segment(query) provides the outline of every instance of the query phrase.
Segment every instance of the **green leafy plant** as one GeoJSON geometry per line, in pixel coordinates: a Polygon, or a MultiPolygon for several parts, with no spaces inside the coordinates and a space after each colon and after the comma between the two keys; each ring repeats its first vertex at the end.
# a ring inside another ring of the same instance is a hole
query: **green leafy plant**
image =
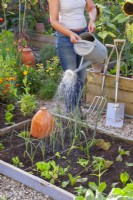
{"type": "Polygon", "coordinates": [[[101,172],[103,170],[105,170],[108,169],[111,165],[112,167],[113,161],[105,160],[105,159],[101,157],[97,157],[93,156],[92,167],[93,165],[94,171],[99,171],[100,168],[101,172]]]}
{"type": "Polygon", "coordinates": [[[61,156],[61,153],[60,152],[56,152],[55,155],[57,158],[66,159],[66,157],[65,156],[61,156]]]}
{"type": "Polygon", "coordinates": [[[4,150],[5,148],[2,142],[0,142],[0,151],[4,150]]]}
{"type": "Polygon", "coordinates": [[[59,65],[59,60],[57,56],[52,57],[49,61],[48,59],[46,62],[46,64],[44,72],[44,76],[42,82],[42,86],[41,86],[39,91],[38,92],[39,97],[43,99],[49,99],[53,98],[56,93],[60,78],[61,78],[61,74],[62,70],[60,66],[59,65]]]}
{"type": "Polygon", "coordinates": [[[18,63],[19,65],[18,58],[18,54],[16,48],[13,43],[14,42],[14,38],[13,33],[7,30],[2,30],[1,34],[0,35],[0,99],[7,100],[9,101],[17,98],[17,89],[15,84],[16,82],[16,67],[18,63]]]}
{"type": "Polygon", "coordinates": [[[46,65],[47,61],[54,57],[55,55],[56,57],[56,51],[55,46],[51,44],[52,45],[49,44],[47,45],[45,45],[44,48],[43,47],[40,51],[40,54],[39,54],[41,62],[43,63],[44,67],[46,67],[46,65]]]}
{"type": "Polygon", "coordinates": [[[37,94],[38,91],[41,86],[41,83],[44,77],[43,74],[44,74],[44,70],[42,65],[40,64],[36,66],[36,69],[34,66],[34,68],[30,66],[26,65],[22,64],[24,65],[22,65],[18,68],[16,70],[16,79],[17,77],[16,84],[18,85],[17,90],[18,88],[18,93],[21,94],[25,92],[24,88],[25,88],[23,81],[24,77],[24,72],[28,72],[27,84],[30,88],[30,94],[37,94]]]}
{"type": "Polygon", "coordinates": [[[20,162],[20,160],[18,156],[14,157],[12,157],[12,161],[14,166],[23,167],[24,166],[22,162],[20,162]]]}
{"type": "Polygon", "coordinates": [[[26,131],[22,131],[18,134],[18,138],[19,137],[23,138],[25,142],[25,146],[24,157],[26,156],[26,152],[28,152],[28,145],[30,141],[30,132],[26,131]]]}
{"type": "Polygon", "coordinates": [[[45,81],[43,86],[41,87],[40,88],[38,92],[38,94],[40,98],[40,99],[49,100],[47,99],[52,99],[56,93],[57,88],[57,84],[51,79],[47,79],[49,80],[45,81]]]}
{"type": "Polygon", "coordinates": [[[37,107],[36,102],[35,96],[33,95],[28,94],[24,94],[21,99],[21,111],[24,116],[30,116],[37,107]]]}
{"type": "Polygon", "coordinates": [[[118,187],[111,190],[108,195],[104,193],[103,194],[104,189],[106,186],[106,185],[103,181],[99,186],[99,187],[93,182],[89,182],[89,187],[92,189],[87,189],[85,195],[81,194],[77,195],[75,200],[115,200],[113,199],[118,200],[133,200],[133,181],[129,182],[131,183],[126,183],[129,181],[129,177],[128,173],[125,172],[120,174],[120,179],[122,182],[124,186],[122,189],[118,187]]]}
{"type": "Polygon", "coordinates": [[[94,171],[94,172],[98,172],[94,174],[94,173],[90,175],[92,175],[98,177],[98,186],[97,184],[93,182],[89,182],[89,186],[92,190],[100,192],[103,192],[106,188],[106,184],[105,182],[101,182],[101,178],[102,176],[113,163],[113,161],[107,161],[103,158],[101,157],[97,157],[93,156],[92,167],[93,165],[94,171]]]}
{"type": "Polygon", "coordinates": [[[98,38],[101,38],[103,43],[105,43],[105,42],[109,36],[113,41],[113,37],[114,38],[116,37],[117,29],[116,25],[112,22],[112,17],[113,13],[108,5],[104,4],[103,5],[101,4],[97,4],[97,7],[98,5],[100,11],[100,15],[97,20],[96,22],[97,30],[98,33],[96,34],[100,37],[98,38]]]}
{"type": "Polygon", "coordinates": [[[100,182],[97,186],[97,184],[93,182],[89,182],[89,184],[88,184],[91,190],[92,188],[93,191],[97,191],[102,193],[106,188],[107,186],[105,182],[100,182]]]}
{"type": "Polygon", "coordinates": [[[70,181],[70,185],[73,186],[77,183],[78,179],[80,179],[82,177],[80,176],[73,177],[72,174],[68,173],[69,181],[70,181]]]}
{"type": "Polygon", "coordinates": [[[122,199],[127,200],[125,199],[130,200],[132,200],[133,198],[133,182],[129,183],[122,189],[120,188],[113,188],[111,192],[110,192],[108,196],[109,198],[109,199],[113,200],[114,199],[118,199],[116,200],[122,199]]]}
{"type": "Polygon", "coordinates": [[[14,110],[14,105],[12,104],[8,104],[6,110],[5,117],[5,121],[6,119],[7,124],[15,124],[12,122],[11,121],[13,117],[12,111],[14,110]]]}
{"type": "Polygon", "coordinates": [[[133,163],[130,163],[126,162],[126,164],[125,162],[126,166],[131,167],[133,167],[133,163]]]}
{"type": "Polygon", "coordinates": [[[81,185],[78,187],[76,187],[74,188],[76,193],[78,196],[85,195],[86,191],[88,190],[81,185]]]}
{"type": "Polygon", "coordinates": [[[63,168],[58,165],[57,166],[54,160],[51,161],[47,162],[37,162],[36,165],[38,171],[40,171],[42,177],[44,176],[45,178],[50,180],[51,181],[49,182],[54,184],[55,180],[59,179],[58,178],[58,176],[62,176],[65,175],[69,168],[69,165],[67,168],[63,168]]]}
{"type": "Polygon", "coordinates": [[[125,155],[129,156],[130,154],[130,152],[125,150],[121,148],[121,147],[120,145],[118,151],[119,155],[116,157],[116,161],[121,162],[123,160],[122,156],[125,155]]]}
{"type": "Polygon", "coordinates": [[[88,165],[89,162],[90,161],[82,158],[78,158],[78,159],[77,163],[81,165],[82,167],[86,168],[87,164],[88,165]]]}
{"type": "Polygon", "coordinates": [[[35,156],[37,151],[40,144],[39,143],[37,144],[33,144],[35,143],[31,141],[33,140],[27,140],[26,146],[27,144],[27,150],[24,151],[24,154],[25,158],[27,154],[27,158],[28,156],[30,160],[32,165],[33,165],[35,156]]]}
{"type": "Polygon", "coordinates": [[[30,92],[29,94],[30,88],[27,84],[27,73],[23,81],[24,85],[25,95],[24,93],[21,97],[21,112],[22,112],[24,116],[30,116],[37,107],[37,105],[35,95],[31,95],[30,92]]]}
{"type": "Polygon", "coordinates": [[[124,186],[126,185],[129,179],[129,174],[126,172],[124,172],[120,174],[120,179],[124,186]]]}

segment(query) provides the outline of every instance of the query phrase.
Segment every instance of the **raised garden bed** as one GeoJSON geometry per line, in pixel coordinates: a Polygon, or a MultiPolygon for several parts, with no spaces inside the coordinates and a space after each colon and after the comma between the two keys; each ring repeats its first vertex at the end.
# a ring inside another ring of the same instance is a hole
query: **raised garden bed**
{"type": "MultiPolygon", "coordinates": [[[[25,171],[33,174],[38,177],[42,178],[46,181],[50,181],[58,187],[62,187],[63,181],[67,181],[64,184],[70,183],[63,189],[71,193],[76,194],[75,187],[79,187],[81,185],[86,188],[88,188],[88,182],[93,182],[98,183],[98,178],[91,174],[97,174],[98,172],[94,170],[94,166],[92,163],[97,159],[93,157],[102,158],[106,159],[114,162],[101,177],[101,182],[106,182],[107,186],[105,193],[110,193],[112,183],[118,183],[117,186],[122,187],[122,185],[120,182],[120,173],[125,172],[129,173],[130,179],[133,179],[133,174],[132,167],[127,166],[126,163],[133,163],[132,141],[127,141],[111,135],[105,134],[97,131],[95,138],[95,142],[102,138],[106,142],[110,142],[111,147],[107,150],[103,150],[100,146],[96,145],[89,146],[92,141],[92,137],[94,137],[94,130],[87,127],[87,124],[78,123],[73,120],[65,120],[65,118],[56,118],[56,122],[57,121],[55,134],[54,134],[49,138],[41,140],[37,140],[31,137],[27,140],[23,137],[18,136],[20,132],[14,130],[10,134],[0,137],[0,140],[3,145],[5,149],[0,151],[0,159],[8,163],[13,164],[12,158],[17,156],[24,166],[16,166],[25,171]],[[68,172],[65,173],[65,175],[60,175],[55,173],[54,179],[46,179],[46,177],[41,175],[40,171],[36,167],[36,163],[40,161],[44,161],[47,163],[54,160],[56,162],[56,166],[60,165],[63,169],[68,168],[68,172]],[[121,153],[117,151],[121,149],[127,152],[128,150],[128,155],[122,155],[122,161],[116,161],[117,156],[121,153]],[[82,176],[78,178],[80,182],[76,182],[72,187],[72,184],[68,177],[68,173],[73,177],[82,176]],[[79,162],[81,158],[89,161],[85,168],[79,162]],[[84,182],[82,178],[86,178],[88,179],[84,182]],[[33,153],[35,153],[34,158],[32,158],[33,153]],[[45,152],[43,148],[43,147],[45,147],[45,152]],[[41,145],[46,144],[43,146],[41,145]],[[28,143],[25,142],[28,141],[28,143]]],[[[3,163],[1,163],[0,168],[0,173],[5,173],[5,170],[3,168],[3,163]]],[[[72,199],[74,195],[70,195],[70,199],[72,199]]],[[[23,131],[29,130],[25,127],[23,131]]],[[[6,166],[10,169],[10,164],[6,166]]],[[[55,191],[58,188],[53,187],[55,191]]],[[[43,184],[48,186],[48,184],[44,183],[43,184]]],[[[16,172],[19,173],[19,170],[16,172]]],[[[51,183],[49,186],[51,187],[51,183]]],[[[54,199],[58,199],[57,197],[54,199]]],[[[69,194],[66,199],[68,198],[69,194]]]]}
{"type": "MultiPolygon", "coordinates": [[[[120,77],[119,82],[118,98],[118,102],[126,103],[125,104],[125,113],[133,116],[133,79],[130,78],[120,77]]],[[[88,70],[87,71],[87,80],[86,99],[86,103],[91,103],[94,97],[94,96],[98,96],[100,95],[102,80],[103,73],[93,73],[92,71],[88,70]]],[[[114,101],[115,93],[115,77],[116,76],[107,74],[106,77],[105,81],[104,94],[107,98],[109,103],[110,102],[116,102],[114,101]]]]}

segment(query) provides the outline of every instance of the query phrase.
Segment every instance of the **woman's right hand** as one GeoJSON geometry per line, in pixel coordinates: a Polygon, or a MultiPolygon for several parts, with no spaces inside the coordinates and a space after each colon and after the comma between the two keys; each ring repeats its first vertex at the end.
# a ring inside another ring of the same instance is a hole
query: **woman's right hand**
{"type": "Polygon", "coordinates": [[[79,37],[80,36],[75,33],[73,31],[70,35],[70,41],[74,44],[78,42],[80,40],[82,39],[79,37]]]}

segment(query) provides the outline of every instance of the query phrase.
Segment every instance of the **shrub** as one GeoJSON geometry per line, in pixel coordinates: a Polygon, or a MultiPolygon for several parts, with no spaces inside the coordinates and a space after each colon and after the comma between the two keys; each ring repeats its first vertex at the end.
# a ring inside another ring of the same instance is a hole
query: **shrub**
{"type": "Polygon", "coordinates": [[[55,46],[51,44],[47,44],[45,47],[40,50],[40,55],[39,53],[40,59],[40,60],[43,64],[45,68],[46,65],[46,61],[50,59],[56,55],[56,51],[55,46]]]}
{"type": "Polygon", "coordinates": [[[40,89],[41,83],[39,70],[38,72],[37,69],[27,65],[23,65],[19,67],[16,70],[17,76],[16,74],[17,79],[16,84],[18,84],[19,85],[18,90],[20,94],[24,92],[24,86],[23,82],[24,76],[24,71],[28,71],[28,75],[27,84],[31,85],[30,86],[30,93],[32,94],[36,94],[36,93],[38,90],[39,87],[40,89]]]}
{"type": "Polygon", "coordinates": [[[26,94],[24,94],[21,99],[21,111],[24,116],[30,116],[33,112],[34,111],[36,110],[37,106],[36,100],[34,95],[26,94]]]}
{"type": "Polygon", "coordinates": [[[52,99],[54,96],[56,92],[58,85],[59,82],[61,77],[62,71],[61,65],[60,67],[59,64],[59,60],[57,56],[52,57],[49,61],[48,59],[46,62],[46,66],[44,70],[43,76],[44,76],[42,80],[42,86],[41,86],[39,91],[38,92],[38,96],[43,99],[52,99]]]}
{"type": "Polygon", "coordinates": [[[40,89],[38,93],[39,98],[44,99],[46,100],[51,99],[53,98],[56,92],[57,88],[57,83],[51,79],[47,80],[47,82],[44,82],[44,83],[40,89]]]}

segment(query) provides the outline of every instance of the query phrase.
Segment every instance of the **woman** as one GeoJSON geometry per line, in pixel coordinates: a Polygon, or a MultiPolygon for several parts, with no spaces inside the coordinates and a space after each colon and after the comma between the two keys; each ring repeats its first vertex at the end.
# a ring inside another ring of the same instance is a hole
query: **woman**
{"type": "MultiPolygon", "coordinates": [[[[96,28],[94,23],[97,15],[97,12],[96,7],[93,1],[94,0],[49,0],[50,19],[51,23],[51,24],[56,31],[56,46],[57,54],[60,60],[63,70],[65,71],[68,69],[74,70],[79,67],[79,65],[81,57],[76,54],[72,45],[76,43],[81,39],[79,35],[84,32],[94,32],[96,28]],[[84,13],[85,9],[87,10],[89,17],[89,22],[87,26],[87,24],[84,13]]],[[[78,99],[76,102],[72,100],[72,106],[69,106],[66,101],[66,110],[69,114],[69,112],[74,112],[74,111],[77,105],[79,109],[81,112],[81,103],[78,99]]],[[[86,69],[84,69],[79,72],[78,73],[78,78],[81,86],[83,87],[83,84],[85,79],[86,69]]]]}

